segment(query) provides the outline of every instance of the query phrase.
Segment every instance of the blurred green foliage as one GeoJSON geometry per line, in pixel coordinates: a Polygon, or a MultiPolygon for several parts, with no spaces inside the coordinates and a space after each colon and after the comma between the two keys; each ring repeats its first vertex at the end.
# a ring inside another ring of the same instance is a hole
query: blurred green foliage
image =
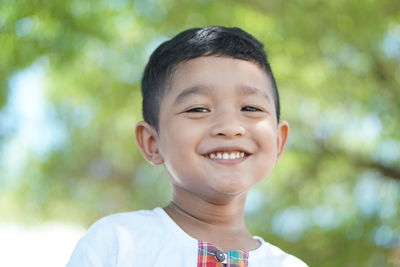
{"type": "Polygon", "coordinates": [[[247,214],[249,226],[253,232],[305,260],[311,266],[400,266],[400,2],[396,0],[341,0],[331,1],[299,0],[293,1],[263,0],[232,1],[190,0],[112,0],[88,1],[0,0],[0,176],[0,217],[4,220],[34,223],[52,220],[88,225],[100,217],[112,213],[164,205],[168,202],[170,191],[162,168],[150,166],[144,162],[134,144],[133,131],[135,123],[141,119],[139,83],[144,65],[153,49],[164,40],[189,27],[212,25],[240,26],[265,43],[280,89],[284,119],[289,121],[292,129],[288,149],[272,176],[250,193],[247,214]],[[33,69],[39,73],[45,106],[45,128],[34,121],[40,135],[26,143],[22,137],[30,135],[23,126],[25,121],[12,112],[12,97],[21,98],[15,91],[17,75],[33,69]],[[51,144],[41,153],[33,146],[34,142],[51,144]],[[51,135],[58,135],[58,142],[51,142],[51,135]]]}

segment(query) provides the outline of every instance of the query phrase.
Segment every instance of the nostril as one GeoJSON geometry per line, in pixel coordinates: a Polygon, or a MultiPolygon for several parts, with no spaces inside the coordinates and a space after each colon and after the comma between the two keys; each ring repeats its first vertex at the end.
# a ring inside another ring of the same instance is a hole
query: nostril
{"type": "Polygon", "coordinates": [[[242,136],[244,135],[246,131],[244,127],[239,123],[231,123],[218,121],[215,125],[212,126],[211,130],[211,134],[215,136],[222,137],[237,137],[242,136]]]}

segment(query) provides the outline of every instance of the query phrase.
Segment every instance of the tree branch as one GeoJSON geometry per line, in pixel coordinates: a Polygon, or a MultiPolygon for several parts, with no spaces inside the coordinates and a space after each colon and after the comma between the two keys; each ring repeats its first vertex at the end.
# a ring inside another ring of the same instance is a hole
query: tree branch
{"type": "Polygon", "coordinates": [[[349,159],[357,166],[362,168],[371,169],[377,171],[387,178],[395,180],[400,181],[400,168],[396,166],[389,166],[379,161],[371,159],[366,159],[365,157],[358,155],[349,153],[338,148],[334,148],[329,146],[322,142],[316,141],[318,143],[321,150],[322,151],[328,154],[337,155],[341,155],[349,159]]]}
{"type": "Polygon", "coordinates": [[[360,166],[378,171],[386,177],[394,179],[400,181],[400,168],[396,168],[391,166],[384,165],[383,163],[377,161],[355,160],[356,163],[360,166]]]}

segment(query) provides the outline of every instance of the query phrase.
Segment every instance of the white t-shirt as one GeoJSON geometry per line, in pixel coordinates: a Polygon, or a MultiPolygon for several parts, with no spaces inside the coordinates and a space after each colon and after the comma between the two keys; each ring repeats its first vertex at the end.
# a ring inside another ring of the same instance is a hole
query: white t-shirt
{"type": "MultiPolygon", "coordinates": [[[[116,214],[105,217],[96,222],[81,239],[73,252],[67,267],[125,267],[136,266],[140,267],[169,266],[197,267],[199,241],[186,234],[169,216],[161,207],[153,210],[145,210],[116,214]]],[[[262,244],[256,249],[248,252],[248,267],[266,266],[271,267],[308,267],[305,263],[293,256],[266,242],[261,237],[254,237],[262,244]]]]}

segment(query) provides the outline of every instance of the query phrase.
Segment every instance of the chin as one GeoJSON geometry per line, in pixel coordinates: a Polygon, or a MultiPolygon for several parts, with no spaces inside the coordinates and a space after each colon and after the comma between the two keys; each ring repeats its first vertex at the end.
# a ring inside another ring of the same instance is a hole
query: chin
{"type": "Polygon", "coordinates": [[[222,191],[215,192],[207,196],[207,201],[216,205],[226,205],[232,203],[233,200],[237,200],[247,193],[247,190],[239,192],[239,191],[234,192],[230,191],[231,192],[225,191],[227,192],[220,192],[222,191]]]}
{"type": "Polygon", "coordinates": [[[223,195],[228,196],[235,196],[243,194],[243,193],[248,191],[251,187],[251,185],[246,182],[232,183],[232,182],[227,185],[223,185],[216,188],[216,191],[223,195]]]}

